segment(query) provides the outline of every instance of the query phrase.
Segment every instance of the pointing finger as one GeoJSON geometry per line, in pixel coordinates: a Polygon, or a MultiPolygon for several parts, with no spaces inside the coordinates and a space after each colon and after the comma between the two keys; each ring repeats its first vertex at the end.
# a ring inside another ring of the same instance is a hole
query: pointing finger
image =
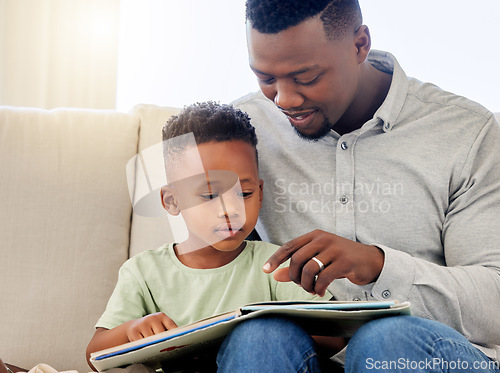
{"type": "Polygon", "coordinates": [[[309,233],[291,240],[282,245],[266,262],[263,267],[264,272],[269,273],[273,272],[279,265],[283,263],[290,258],[293,254],[310,241],[309,233]]]}

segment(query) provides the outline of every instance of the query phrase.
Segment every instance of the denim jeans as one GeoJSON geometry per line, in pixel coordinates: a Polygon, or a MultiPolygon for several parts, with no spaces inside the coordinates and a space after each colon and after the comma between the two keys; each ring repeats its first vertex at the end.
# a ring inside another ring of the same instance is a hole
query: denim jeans
{"type": "Polygon", "coordinates": [[[346,362],[345,371],[358,373],[369,372],[480,372],[500,372],[498,365],[476,348],[463,336],[452,328],[438,322],[426,319],[408,316],[400,316],[376,320],[369,323],[360,328],[349,342],[346,353],[346,362]]]}
{"type": "MultiPolygon", "coordinates": [[[[349,342],[346,354],[345,373],[384,372],[500,372],[497,365],[471,344],[460,334],[451,328],[435,321],[408,316],[386,318],[370,322],[357,331],[349,342]]],[[[291,321],[279,318],[262,318],[247,321],[239,325],[226,338],[219,351],[217,359],[218,372],[238,373],[251,372],[260,373],[273,372],[331,372],[330,368],[321,370],[314,342],[304,330],[291,321]]]]}
{"type": "Polygon", "coordinates": [[[299,372],[304,373],[321,372],[313,340],[305,331],[290,320],[272,317],[248,320],[240,324],[227,336],[219,350],[217,358],[218,373],[243,373],[247,372],[264,373],[299,372]]]}

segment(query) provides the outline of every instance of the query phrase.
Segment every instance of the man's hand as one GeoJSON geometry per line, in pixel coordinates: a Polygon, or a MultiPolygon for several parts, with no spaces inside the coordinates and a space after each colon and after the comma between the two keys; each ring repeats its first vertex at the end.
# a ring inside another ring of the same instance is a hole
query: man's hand
{"type": "Polygon", "coordinates": [[[375,246],[371,246],[352,241],[328,232],[320,230],[315,230],[292,240],[281,246],[268,260],[263,268],[265,273],[271,273],[281,264],[290,258],[290,266],[277,271],[274,276],[277,281],[293,281],[309,292],[323,296],[329,284],[336,279],[345,278],[358,285],[364,285],[376,280],[382,271],[384,260],[384,252],[375,246]],[[312,259],[314,256],[325,265],[322,271],[317,262],[312,259]]]}
{"type": "Polygon", "coordinates": [[[129,341],[133,341],[150,336],[157,334],[170,329],[176,328],[177,326],[174,321],[162,312],[157,313],[148,315],[139,319],[129,322],[127,326],[127,336],[129,341]]]}

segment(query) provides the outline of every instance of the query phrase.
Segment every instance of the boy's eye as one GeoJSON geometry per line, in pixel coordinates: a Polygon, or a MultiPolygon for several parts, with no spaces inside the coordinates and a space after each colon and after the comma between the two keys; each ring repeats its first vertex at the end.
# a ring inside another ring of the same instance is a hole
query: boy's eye
{"type": "Polygon", "coordinates": [[[217,193],[205,193],[200,195],[201,198],[207,201],[210,200],[217,198],[220,195],[217,193]]]}
{"type": "Polygon", "coordinates": [[[241,197],[245,198],[249,198],[253,193],[252,191],[248,191],[248,192],[243,191],[243,192],[237,194],[241,197]]]}

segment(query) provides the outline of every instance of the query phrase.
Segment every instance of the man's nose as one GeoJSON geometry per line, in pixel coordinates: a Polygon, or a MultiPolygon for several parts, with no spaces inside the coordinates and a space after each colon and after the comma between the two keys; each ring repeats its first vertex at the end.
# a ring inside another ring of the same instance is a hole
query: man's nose
{"type": "Polygon", "coordinates": [[[297,91],[292,83],[287,81],[281,81],[276,84],[276,90],[274,99],[274,103],[279,107],[284,110],[288,110],[301,107],[304,101],[304,97],[297,91]]]}

